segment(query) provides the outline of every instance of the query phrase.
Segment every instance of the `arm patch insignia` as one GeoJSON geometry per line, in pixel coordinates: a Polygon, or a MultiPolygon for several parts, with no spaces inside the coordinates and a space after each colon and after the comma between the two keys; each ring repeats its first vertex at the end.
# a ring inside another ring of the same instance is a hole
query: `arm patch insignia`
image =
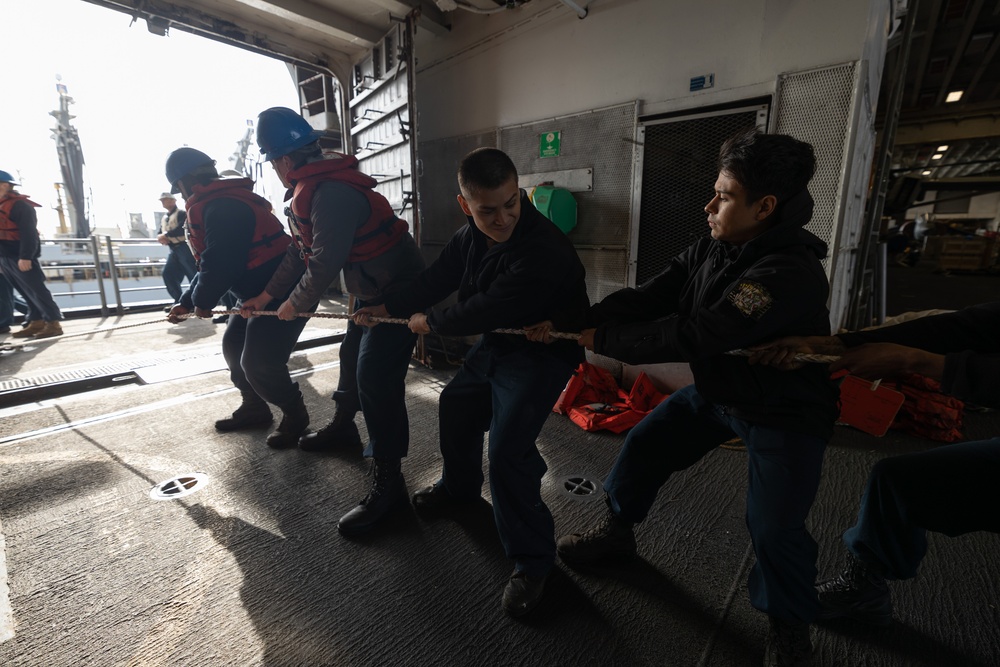
{"type": "Polygon", "coordinates": [[[766,288],[759,283],[751,281],[742,281],[728,294],[727,298],[744,316],[757,319],[769,310],[773,302],[772,297],[766,288]]]}

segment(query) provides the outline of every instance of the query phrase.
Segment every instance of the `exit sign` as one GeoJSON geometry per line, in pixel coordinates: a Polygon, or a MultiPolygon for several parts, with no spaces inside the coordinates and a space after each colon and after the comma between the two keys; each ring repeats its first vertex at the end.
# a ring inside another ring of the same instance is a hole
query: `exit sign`
{"type": "Polygon", "coordinates": [[[544,132],[540,134],[540,150],[539,154],[541,158],[550,157],[556,157],[560,155],[560,141],[561,131],[553,131],[551,132],[544,132]]]}

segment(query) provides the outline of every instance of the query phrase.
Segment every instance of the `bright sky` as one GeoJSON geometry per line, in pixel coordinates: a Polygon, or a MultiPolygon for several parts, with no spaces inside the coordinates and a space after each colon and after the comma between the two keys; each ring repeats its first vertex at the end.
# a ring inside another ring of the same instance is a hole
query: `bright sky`
{"type": "MultiPolygon", "coordinates": [[[[285,63],[174,29],[164,38],[148,32],[145,21],[132,22],[130,16],[79,0],[2,0],[5,28],[0,48],[4,71],[0,168],[20,178],[19,190],[44,207],[37,210],[41,235],[51,238],[58,226],[54,183],[62,181],[54,140],[50,136],[56,120],[48,114],[59,108],[56,75],[60,75],[75,103],[70,106],[85,158],[84,187],[91,199],[89,210],[91,227],[128,229],[128,213],[142,213],[146,226],[152,226],[160,192],[169,190],[164,174],[164,163],[171,150],[187,144],[216,158],[219,171],[231,168],[230,158],[246,130],[246,123],[268,106],[298,107],[296,88],[285,63]]],[[[257,185],[279,210],[284,192],[268,164],[263,164],[265,179],[257,185]]]]}

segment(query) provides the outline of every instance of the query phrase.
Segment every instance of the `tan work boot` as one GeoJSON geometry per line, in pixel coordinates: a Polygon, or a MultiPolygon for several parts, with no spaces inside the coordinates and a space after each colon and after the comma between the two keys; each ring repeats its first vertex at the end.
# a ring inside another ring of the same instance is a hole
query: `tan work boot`
{"type": "Polygon", "coordinates": [[[44,328],[45,324],[44,320],[33,320],[20,330],[10,335],[14,338],[25,338],[30,337],[38,333],[44,328]]]}
{"type": "Polygon", "coordinates": [[[35,334],[32,338],[51,338],[62,335],[62,325],[54,320],[47,322],[42,326],[42,330],[35,334]]]}
{"type": "Polygon", "coordinates": [[[59,336],[63,334],[63,331],[59,322],[57,321],[45,321],[41,330],[34,334],[31,338],[38,339],[59,336]]]}

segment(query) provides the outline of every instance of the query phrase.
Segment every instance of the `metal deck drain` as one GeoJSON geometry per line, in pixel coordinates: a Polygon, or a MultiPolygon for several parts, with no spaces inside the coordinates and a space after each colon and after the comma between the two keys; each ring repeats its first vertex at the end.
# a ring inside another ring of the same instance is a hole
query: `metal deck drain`
{"type": "Polygon", "coordinates": [[[161,483],[153,487],[150,492],[150,498],[154,500],[171,500],[181,498],[191,494],[203,488],[208,483],[208,474],[199,472],[181,475],[161,483]]]}
{"type": "Polygon", "coordinates": [[[577,500],[588,501],[594,500],[602,497],[603,486],[600,480],[596,480],[587,475],[581,474],[574,474],[563,478],[559,484],[560,491],[565,495],[577,500]]]}

